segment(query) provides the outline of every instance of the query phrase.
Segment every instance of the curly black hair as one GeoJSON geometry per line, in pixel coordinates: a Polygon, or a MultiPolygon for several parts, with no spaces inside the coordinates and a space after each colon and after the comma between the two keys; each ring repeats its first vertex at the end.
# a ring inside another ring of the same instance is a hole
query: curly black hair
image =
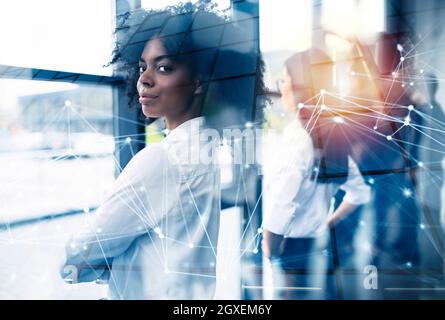
{"type": "MultiPolygon", "coordinates": [[[[120,15],[116,29],[116,46],[113,52],[112,58],[108,65],[114,65],[116,74],[126,80],[128,101],[130,107],[139,106],[138,95],[136,87],[139,75],[138,62],[141,54],[147,41],[156,38],[160,40],[169,54],[183,60],[190,69],[193,75],[200,77],[200,81],[203,85],[204,102],[202,108],[203,114],[215,117],[224,109],[231,108],[238,114],[235,122],[246,121],[251,121],[253,116],[249,110],[254,110],[256,101],[255,96],[263,94],[265,90],[263,78],[264,64],[257,47],[257,39],[231,21],[227,13],[218,9],[217,5],[207,0],[201,0],[195,3],[183,3],[173,6],[169,6],[161,10],[148,10],[140,9],[120,15]]],[[[225,125],[235,125],[235,123],[226,122],[225,125]]]]}

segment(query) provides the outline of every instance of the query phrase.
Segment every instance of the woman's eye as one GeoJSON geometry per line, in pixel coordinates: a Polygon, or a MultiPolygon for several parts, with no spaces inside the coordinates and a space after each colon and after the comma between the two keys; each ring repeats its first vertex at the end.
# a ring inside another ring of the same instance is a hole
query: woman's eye
{"type": "Polygon", "coordinates": [[[160,65],[159,67],[158,65],[158,70],[163,73],[166,73],[172,71],[172,68],[170,66],[164,65],[160,65]]]}
{"type": "Polygon", "coordinates": [[[139,66],[139,72],[140,74],[144,73],[145,69],[145,67],[141,66],[139,66]]]}

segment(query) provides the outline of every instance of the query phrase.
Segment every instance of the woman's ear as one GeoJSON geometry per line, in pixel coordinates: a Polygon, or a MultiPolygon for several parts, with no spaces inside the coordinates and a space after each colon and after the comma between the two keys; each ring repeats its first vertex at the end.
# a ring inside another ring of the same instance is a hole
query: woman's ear
{"type": "Polygon", "coordinates": [[[200,95],[202,92],[202,85],[200,80],[196,80],[195,83],[195,89],[194,94],[196,95],[200,95]]]}

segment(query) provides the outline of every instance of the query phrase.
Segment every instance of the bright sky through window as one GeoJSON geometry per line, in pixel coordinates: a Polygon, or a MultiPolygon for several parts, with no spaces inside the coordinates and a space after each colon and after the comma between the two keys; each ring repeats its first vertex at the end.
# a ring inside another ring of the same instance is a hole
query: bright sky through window
{"type": "Polygon", "coordinates": [[[312,0],[282,0],[278,3],[272,0],[260,0],[259,6],[260,8],[260,47],[263,52],[282,50],[303,51],[311,46],[312,28],[312,0]]]}
{"type": "Polygon", "coordinates": [[[111,75],[111,68],[102,68],[109,61],[113,47],[114,11],[113,0],[92,1],[88,0],[66,0],[62,1],[54,0],[9,0],[0,2],[0,64],[25,67],[104,75],[111,75]]]}
{"type": "Polygon", "coordinates": [[[379,32],[384,30],[384,0],[361,0],[357,1],[353,0],[324,0],[322,8],[322,24],[325,29],[332,31],[340,36],[357,35],[364,36],[379,32]]]}

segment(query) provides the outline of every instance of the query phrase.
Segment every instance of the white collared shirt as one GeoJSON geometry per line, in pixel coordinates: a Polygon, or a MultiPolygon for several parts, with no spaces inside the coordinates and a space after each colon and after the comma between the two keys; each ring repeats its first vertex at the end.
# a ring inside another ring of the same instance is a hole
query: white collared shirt
{"type": "Polygon", "coordinates": [[[63,274],[75,267],[77,282],[93,281],[99,278],[109,278],[109,299],[212,299],[216,280],[215,267],[220,208],[220,171],[215,164],[189,163],[177,162],[177,157],[190,152],[188,142],[199,134],[199,130],[191,130],[193,126],[198,129],[204,118],[195,118],[182,124],[170,132],[166,138],[159,143],[148,146],[135,155],[119,176],[114,185],[110,194],[94,214],[90,227],[77,233],[67,244],[66,249],[67,256],[63,274]],[[105,269],[111,265],[111,273],[105,269]]]}
{"type": "Polygon", "coordinates": [[[265,147],[264,178],[263,188],[264,212],[263,227],[271,232],[293,238],[308,237],[316,237],[327,230],[327,221],[332,199],[340,187],[346,192],[344,201],[354,204],[362,204],[370,201],[370,188],[365,183],[356,164],[350,156],[348,160],[348,177],[346,182],[341,185],[330,183],[318,183],[310,178],[313,170],[314,150],[312,139],[297,119],[287,127],[281,139],[278,143],[276,137],[265,147]],[[272,144],[274,148],[270,149],[272,144]]]}

